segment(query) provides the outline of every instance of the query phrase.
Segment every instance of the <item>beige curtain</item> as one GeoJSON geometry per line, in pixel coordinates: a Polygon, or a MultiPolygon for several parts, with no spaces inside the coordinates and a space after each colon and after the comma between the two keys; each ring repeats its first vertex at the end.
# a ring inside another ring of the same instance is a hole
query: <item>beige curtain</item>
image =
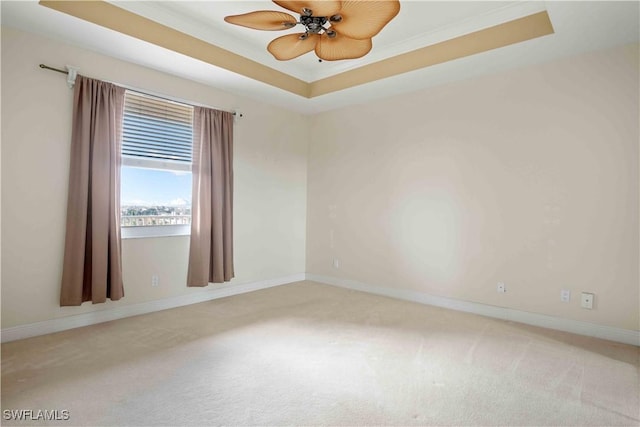
{"type": "Polygon", "coordinates": [[[201,107],[194,107],[193,152],[192,220],[187,283],[188,286],[207,286],[209,282],[218,283],[231,280],[234,276],[233,259],[233,114],[201,107]]]}
{"type": "Polygon", "coordinates": [[[68,202],[64,259],[60,302],[61,306],[81,305],[85,300],[100,304],[108,299],[117,300],[124,296],[121,267],[120,220],[120,187],[121,141],[124,95],[124,89],[108,83],[78,76],[75,83],[68,202]]]}

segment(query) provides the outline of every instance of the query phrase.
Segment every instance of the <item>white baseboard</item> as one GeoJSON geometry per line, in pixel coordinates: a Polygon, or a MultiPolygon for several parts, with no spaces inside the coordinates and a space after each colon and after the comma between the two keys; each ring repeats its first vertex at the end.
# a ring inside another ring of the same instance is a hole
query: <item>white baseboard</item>
{"type": "Polygon", "coordinates": [[[286,284],[305,280],[305,273],[300,273],[294,275],[255,282],[240,284],[229,283],[212,285],[212,289],[207,289],[202,292],[196,292],[165,299],[135,304],[127,305],[120,307],[75,315],[29,324],[1,329],[1,342],[7,342],[66,330],[124,318],[202,302],[286,284]]]}
{"type": "Polygon", "coordinates": [[[594,324],[586,322],[539,314],[513,309],[430,295],[425,293],[376,286],[352,280],[306,273],[306,279],[312,281],[389,297],[476,314],[567,332],[609,340],[622,343],[640,346],[640,331],[624,329],[594,324]]]}
{"type": "Polygon", "coordinates": [[[240,284],[225,283],[214,288],[170,298],[86,313],[2,329],[0,339],[3,343],[124,318],[240,294],[305,280],[309,280],[340,287],[435,306],[557,330],[640,346],[640,331],[617,328],[507,308],[430,295],[425,293],[376,286],[352,280],[312,274],[299,273],[294,275],[255,282],[240,284]]]}

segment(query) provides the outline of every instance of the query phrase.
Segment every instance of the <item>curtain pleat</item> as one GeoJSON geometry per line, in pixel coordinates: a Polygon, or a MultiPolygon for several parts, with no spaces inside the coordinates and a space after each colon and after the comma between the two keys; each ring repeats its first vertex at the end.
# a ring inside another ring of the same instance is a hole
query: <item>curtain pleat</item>
{"type": "Polygon", "coordinates": [[[74,91],[74,101],[65,247],[60,302],[61,306],[76,306],[85,301],[102,304],[106,299],[117,300],[124,296],[122,275],[120,228],[120,177],[122,121],[125,90],[115,85],[77,75],[74,91]]]}
{"type": "Polygon", "coordinates": [[[194,106],[192,189],[192,218],[187,285],[197,287],[206,286],[210,283],[219,283],[231,280],[234,276],[233,255],[233,117],[232,113],[194,106]]]}

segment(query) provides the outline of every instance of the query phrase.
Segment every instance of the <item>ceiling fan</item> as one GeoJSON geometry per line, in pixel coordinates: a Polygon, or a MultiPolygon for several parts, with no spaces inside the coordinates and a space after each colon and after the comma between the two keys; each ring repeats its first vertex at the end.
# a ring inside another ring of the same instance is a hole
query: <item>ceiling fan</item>
{"type": "Polygon", "coordinates": [[[342,1],[330,0],[273,0],[274,3],[300,15],[299,19],[286,12],[264,10],[224,17],[226,22],[237,25],[260,30],[287,30],[299,25],[304,26],[304,32],[285,35],[272,40],[266,49],[278,60],[290,60],[314,50],[319,59],[330,61],[359,58],[369,53],[372,47],[372,37],[376,35],[398,14],[400,7],[399,0],[346,0],[342,1]]]}

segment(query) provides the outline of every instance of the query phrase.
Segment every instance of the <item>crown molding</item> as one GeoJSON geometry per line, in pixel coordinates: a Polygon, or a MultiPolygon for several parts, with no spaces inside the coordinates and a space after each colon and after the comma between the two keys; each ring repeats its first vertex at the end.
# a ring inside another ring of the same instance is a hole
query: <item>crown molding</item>
{"type": "MultiPolygon", "coordinates": [[[[522,42],[553,33],[553,27],[546,10],[486,28],[362,66],[310,83],[210,43],[104,1],[76,2],[48,0],[40,0],[41,5],[190,57],[306,98],[312,98],[427,67],[513,44],[522,42]]],[[[411,39],[409,43],[418,44],[417,39],[411,39]]],[[[501,12],[504,18],[506,9],[501,12]]],[[[515,9],[508,9],[513,14],[515,9]]]]}

